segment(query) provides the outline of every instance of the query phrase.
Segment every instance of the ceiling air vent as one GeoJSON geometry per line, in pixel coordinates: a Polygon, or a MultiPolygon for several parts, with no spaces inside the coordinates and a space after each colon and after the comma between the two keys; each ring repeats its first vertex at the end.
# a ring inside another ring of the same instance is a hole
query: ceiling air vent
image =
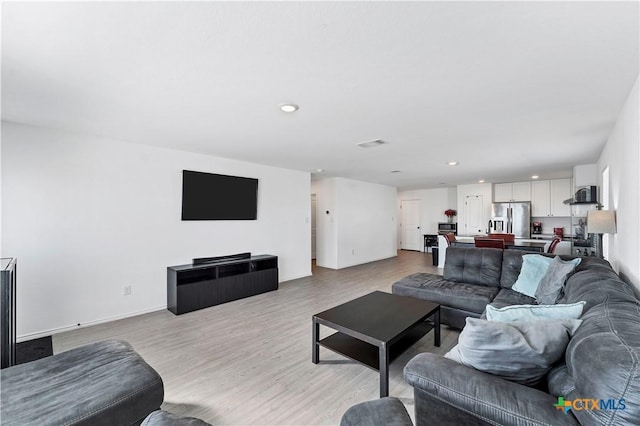
{"type": "Polygon", "coordinates": [[[367,141],[369,142],[358,143],[357,146],[364,148],[371,148],[383,145],[388,143],[381,140],[377,139],[379,140],[367,141]]]}

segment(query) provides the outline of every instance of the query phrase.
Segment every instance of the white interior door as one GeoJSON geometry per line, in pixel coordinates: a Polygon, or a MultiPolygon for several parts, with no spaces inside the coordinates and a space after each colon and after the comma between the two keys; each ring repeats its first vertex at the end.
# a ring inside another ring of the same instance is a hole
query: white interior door
{"type": "Polygon", "coordinates": [[[316,216],[317,210],[317,198],[316,194],[311,194],[311,249],[312,259],[316,259],[316,224],[317,214],[316,216]]]}
{"type": "Polygon", "coordinates": [[[401,245],[401,249],[406,250],[421,250],[420,209],[420,200],[401,200],[401,215],[402,219],[401,224],[402,234],[401,245]]]}
{"type": "Polygon", "coordinates": [[[483,195],[472,195],[470,196],[466,196],[465,203],[465,212],[464,210],[465,218],[465,235],[471,235],[484,234],[487,224],[484,217],[483,210],[483,195]]]}

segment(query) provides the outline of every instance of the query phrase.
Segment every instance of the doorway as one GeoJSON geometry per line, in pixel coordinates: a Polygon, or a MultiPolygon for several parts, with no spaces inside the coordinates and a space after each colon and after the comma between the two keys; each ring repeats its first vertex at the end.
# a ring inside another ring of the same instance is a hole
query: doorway
{"type": "Polygon", "coordinates": [[[402,200],[401,203],[401,249],[406,250],[412,250],[421,251],[420,211],[420,200],[402,200]]]}
{"type": "Polygon", "coordinates": [[[485,220],[483,212],[483,195],[470,195],[465,197],[465,209],[464,213],[465,227],[465,235],[471,235],[484,234],[488,220],[485,220]]]}
{"type": "Polygon", "coordinates": [[[312,261],[316,259],[317,235],[316,231],[317,207],[317,194],[311,194],[311,257],[312,261]]]}

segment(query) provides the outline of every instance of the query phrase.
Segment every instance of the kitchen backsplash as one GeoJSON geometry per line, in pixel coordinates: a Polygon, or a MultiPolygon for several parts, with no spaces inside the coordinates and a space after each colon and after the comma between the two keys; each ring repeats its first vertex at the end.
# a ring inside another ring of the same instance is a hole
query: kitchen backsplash
{"type": "Polygon", "coordinates": [[[564,228],[564,236],[571,236],[571,219],[568,217],[531,217],[532,222],[542,222],[542,234],[553,234],[553,228],[558,227],[564,228]]]}

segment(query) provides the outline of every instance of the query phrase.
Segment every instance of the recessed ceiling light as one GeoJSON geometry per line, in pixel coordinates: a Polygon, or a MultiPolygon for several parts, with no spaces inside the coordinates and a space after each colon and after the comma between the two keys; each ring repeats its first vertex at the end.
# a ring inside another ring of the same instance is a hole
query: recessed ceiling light
{"type": "Polygon", "coordinates": [[[316,172],[319,173],[323,173],[324,171],[324,169],[320,168],[316,169],[316,172]]]}
{"type": "Polygon", "coordinates": [[[537,175],[532,175],[531,178],[533,179],[537,179],[540,177],[537,175]]]}
{"type": "Polygon", "coordinates": [[[369,142],[358,143],[357,146],[364,148],[371,148],[375,147],[380,146],[387,143],[379,139],[378,140],[368,141],[369,142]]]}
{"type": "Polygon", "coordinates": [[[485,183],[485,180],[484,179],[480,179],[479,181],[478,179],[478,183],[485,183]]]}
{"type": "Polygon", "coordinates": [[[284,103],[286,104],[281,104],[279,105],[281,110],[284,112],[291,113],[297,111],[299,108],[299,106],[295,104],[289,103],[284,103]]]}
{"type": "Polygon", "coordinates": [[[451,166],[455,166],[459,164],[457,161],[449,161],[447,164],[451,166]]]}

